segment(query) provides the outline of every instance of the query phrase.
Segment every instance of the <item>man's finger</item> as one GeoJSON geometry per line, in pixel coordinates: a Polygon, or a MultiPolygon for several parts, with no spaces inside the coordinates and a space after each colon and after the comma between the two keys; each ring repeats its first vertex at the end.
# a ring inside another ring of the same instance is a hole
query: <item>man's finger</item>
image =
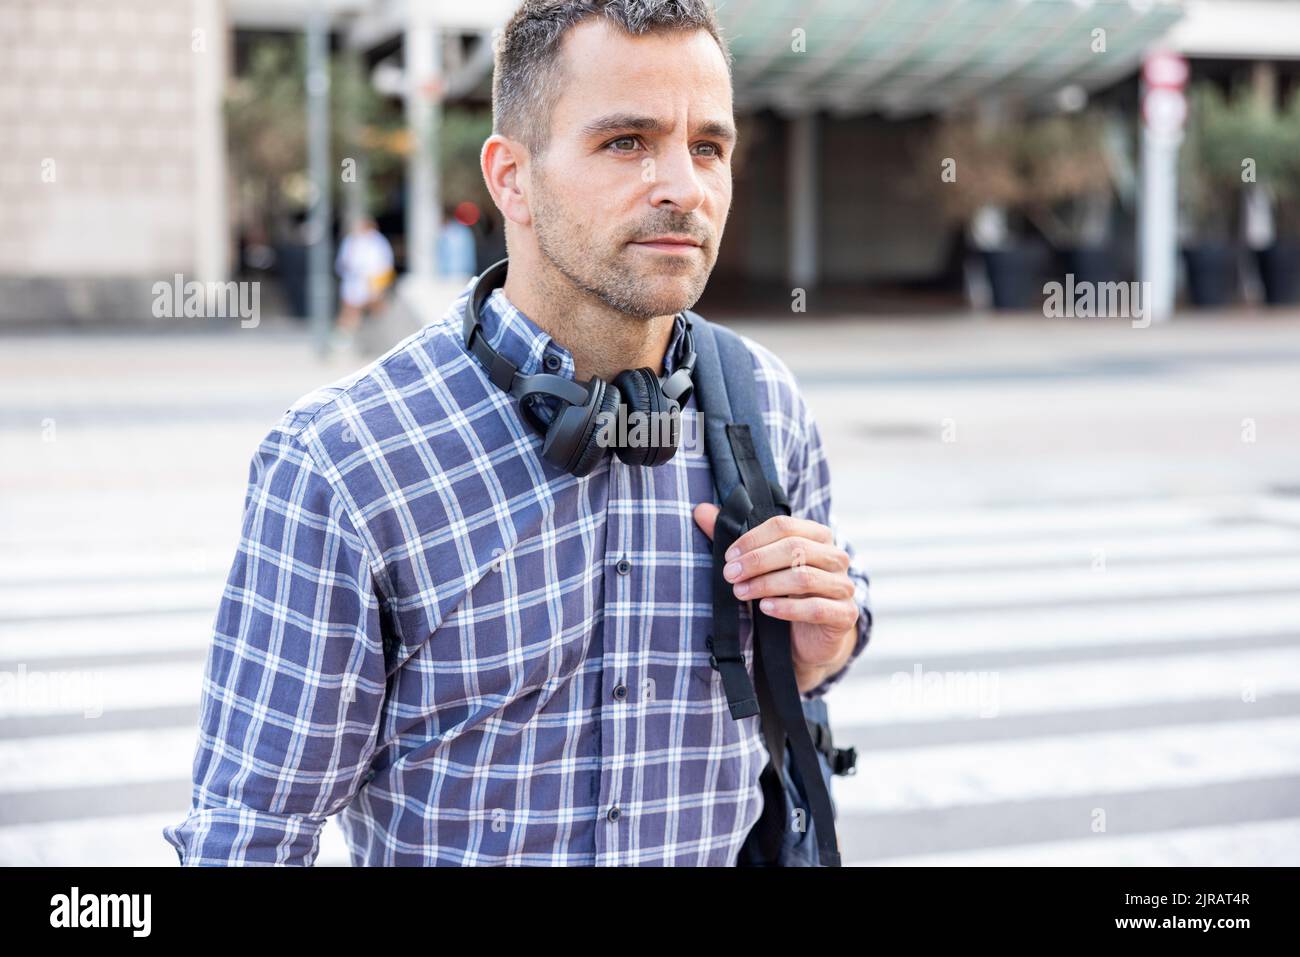
{"type": "Polygon", "coordinates": [[[852,599],[854,592],[853,581],[843,572],[826,570],[809,565],[795,567],[781,569],[740,581],[733,586],[734,595],[743,600],[749,600],[771,596],[825,597],[834,600],[852,599]]]}
{"type": "Polygon", "coordinates": [[[721,509],[716,505],[709,503],[701,503],[694,508],[692,512],[695,522],[712,542],[717,517],[721,509]]]}
{"type": "Polygon", "coordinates": [[[782,515],[776,515],[740,536],[724,556],[729,560],[744,553],[790,536],[799,536],[815,542],[833,543],[833,537],[828,526],[805,519],[782,515]]]}
{"type": "Polygon", "coordinates": [[[807,565],[838,573],[847,571],[849,564],[848,554],[838,546],[800,537],[789,537],[741,554],[736,559],[727,561],[723,570],[724,579],[734,583],[762,574],[788,568],[796,568],[807,565]]]}
{"type": "Polygon", "coordinates": [[[817,625],[829,631],[845,631],[857,621],[858,610],[852,601],[815,597],[771,597],[760,600],[760,609],[771,617],[794,622],[804,622],[817,625]]]}

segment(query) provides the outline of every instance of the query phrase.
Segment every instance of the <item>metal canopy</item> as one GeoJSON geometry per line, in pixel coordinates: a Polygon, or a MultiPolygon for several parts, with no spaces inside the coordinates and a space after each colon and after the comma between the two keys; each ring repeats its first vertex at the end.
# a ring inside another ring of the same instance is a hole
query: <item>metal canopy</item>
{"type": "Polygon", "coordinates": [[[1098,89],[1136,68],[1145,50],[1161,39],[1185,12],[1179,0],[821,0],[717,0],[717,11],[733,53],[737,109],[771,107],[788,114],[823,108],[837,114],[882,112],[892,116],[952,110],[990,95],[1031,98],[1049,94],[1069,84],[1098,89]],[[1104,30],[1105,52],[1094,52],[1095,30],[1104,30]],[[804,30],[804,52],[794,51],[795,29],[804,30]]]}

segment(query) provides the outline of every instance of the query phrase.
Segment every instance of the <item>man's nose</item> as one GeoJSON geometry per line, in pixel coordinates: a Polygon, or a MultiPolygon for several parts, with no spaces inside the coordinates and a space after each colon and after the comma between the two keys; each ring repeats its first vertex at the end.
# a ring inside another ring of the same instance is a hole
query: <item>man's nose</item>
{"type": "Polygon", "coordinates": [[[651,204],[656,207],[669,202],[684,211],[693,211],[702,205],[706,197],[706,191],[700,178],[696,163],[689,146],[674,147],[656,157],[651,171],[653,185],[650,198],[651,204]]]}

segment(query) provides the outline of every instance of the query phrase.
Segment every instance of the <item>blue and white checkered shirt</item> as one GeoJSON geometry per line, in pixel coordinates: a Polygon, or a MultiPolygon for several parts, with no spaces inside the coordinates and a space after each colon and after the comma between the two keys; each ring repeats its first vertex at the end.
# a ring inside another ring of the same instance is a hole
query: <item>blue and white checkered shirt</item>
{"type": "MultiPolygon", "coordinates": [[[[693,401],[682,412],[683,447],[661,467],[629,466],[610,454],[586,477],[565,474],[541,458],[542,438],[522,416],[517,400],[495,388],[463,343],[460,314],[468,286],[448,313],[351,376],[298,400],[261,443],[252,460],[240,543],[217,611],[203,689],[191,811],[163,833],[185,864],[308,864],[315,860],[324,821],[337,813],[355,865],[731,865],[762,808],[759,775],[767,759],[758,716],[734,721],[704,641],[711,630],[711,544],[691,516],[696,503],[717,501],[693,401]]],[[[787,366],[749,338],[772,448],[794,515],[831,525],[829,471],[815,425],[787,366]]],[[[525,375],[544,369],[574,378],[573,355],[495,290],[484,306],[484,334],[525,375]]],[[[837,530],[836,542],[851,554],[860,613],[855,659],[869,637],[868,576],[837,530]]],[[[663,364],[669,372],[678,360],[684,323],[679,317],[663,364]]],[[[752,627],[746,607],[740,633],[748,662],[752,627]]],[[[841,670],[806,696],[822,695],[844,674],[841,670]]]]}

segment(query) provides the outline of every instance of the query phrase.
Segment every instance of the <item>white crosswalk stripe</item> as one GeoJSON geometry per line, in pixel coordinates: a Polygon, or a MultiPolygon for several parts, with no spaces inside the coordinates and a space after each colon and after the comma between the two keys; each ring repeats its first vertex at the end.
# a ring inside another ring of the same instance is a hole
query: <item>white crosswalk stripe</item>
{"type": "Polygon", "coordinates": [[[884,579],[872,593],[882,604],[900,613],[1001,605],[1119,601],[1130,599],[1182,598],[1221,591],[1237,594],[1265,591],[1300,592],[1300,558],[1271,558],[1226,562],[1203,559],[1137,567],[1109,567],[1094,571],[1086,567],[904,576],[884,579]]]}
{"type": "Polygon", "coordinates": [[[1093,795],[1162,788],[1188,788],[1205,784],[1294,774],[1300,757],[1300,717],[1234,723],[1197,725],[992,742],[975,747],[965,743],[935,747],[885,751],[864,756],[859,771],[836,790],[839,807],[845,811],[885,812],[1025,801],[1064,795],[1093,795]]]}
{"type": "Polygon", "coordinates": [[[1280,694],[1300,694],[1300,646],[1296,648],[1129,658],[1119,669],[1114,661],[1088,661],[982,670],[930,670],[921,663],[880,677],[847,678],[835,699],[835,726],[1033,715],[1144,704],[1217,699],[1240,702],[1245,714],[1251,705],[1280,694]]]}
{"type": "Polygon", "coordinates": [[[1084,839],[985,849],[967,852],[881,859],[870,863],[885,866],[1153,866],[1170,867],[1193,866],[1211,861],[1217,866],[1234,867],[1267,866],[1295,866],[1295,847],[1300,846],[1300,818],[1199,828],[1176,829],[1133,836],[1106,836],[1084,839]]]}
{"type": "MultiPolygon", "coordinates": [[[[835,782],[845,859],[855,864],[1267,864],[1300,859],[1300,517],[1274,501],[1235,498],[904,514],[844,524],[872,574],[877,625],[870,650],[829,699],[837,743],[859,746],[859,774],[835,782]]],[[[211,625],[228,555],[214,553],[198,536],[161,553],[143,543],[125,543],[114,562],[25,534],[22,557],[0,557],[0,864],[172,864],[176,860],[160,829],[182,818],[195,742],[194,722],[211,625]]],[[[347,864],[347,851],[334,821],[322,835],[321,864],[347,864]]]]}
{"type": "Polygon", "coordinates": [[[187,766],[194,753],[195,731],[185,728],[44,736],[0,742],[0,795],[11,792],[109,785],[176,778],[176,768],[187,766]]]}
{"type": "Polygon", "coordinates": [[[203,578],[176,578],[121,582],[106,581],[77,584],[74,589],[60,580],[0,590],[0,622],[11,620],[21,621],[44,617],[57,618],[75,616],[89,620],[100,616],[200,609],[216,605],[222,592],[224,580],[208,576],[203,578]]]}
{"type": "Polygon", "coordinates": [[[205,653],[211,636],[210,630],[215,614],[215,606],[209,610],[171,615],[98,619],[89,628],[84,620],[31,620],[0,625],[0,668],[9,668],[26,661],[56,659],[80,659],[104,656],[125,656],[151,653],[188,652],[200,657],[205,653]]]}
{"type": "MultiPolygon", "coordinates": [[[[917,572],[936,572],[951,569],[994,569],[1006,566],[1026,568],[1042,564],[1089,569],[1095,566],[1119,566],[1179,559],[1271,556],[1300,557],[1300,536],[1288,528],[1262,526],[1228,527],[1210,532],[1170,530],[1130,533],[1112,530],[1089,540],[1077,535],[1002,541],[977,540],[944,544],[902,544],[886,542],[871,550],[872,571],[878,576],[891,576],[917,572]]],[[[868,540],[873,533],[870,526],[856,530],[854,540],[868,540]]]]}
{"type": "Polygon", "coordinates": [[[64,715],[91,720],[128,711],[196,703],[200,695],[203,675],[203,661],[198,659],[189,664],[133,665],[87,668],[27,669],[21,663],[6,666],[9,680],[0,685],[0,718],[46,715],[64,715]]]}
{"type": "Polygon", "coordinates": [[[955,618],[947,614],[894,616],[875,599],[880,628],[873,630],[871,658],[862,660],[868,666],[886,659],[917,660],[917,656],[964,655],[975,649],[978,653],[1007,653],[1089,648],[1119,653],[1131,645],[1170,645],[1211,640],[1223,646],[1275,636],[1300,635],[1300,594],[1186,598],[1175,602],[1107,605],[1099,602],[1066,614],[1049,607],[970,610],[955,618]]]}
{"type": "MultiPolygon", "coordinates": [[[[10,866],[43,866],[53,862],[74,862],[80,866],[165,866],[178,864],[176,852],[160,837],[164,826],[176,823],[177,814],[168,812],[108,817],[90,817],[68,821],[0,827],[0,860],[10,866]]],[[[318,866],[348,866],[349,860],[346,845],[339,830],[331,826],[322,831],[320,853],[316,861],[318,866]]]]}

